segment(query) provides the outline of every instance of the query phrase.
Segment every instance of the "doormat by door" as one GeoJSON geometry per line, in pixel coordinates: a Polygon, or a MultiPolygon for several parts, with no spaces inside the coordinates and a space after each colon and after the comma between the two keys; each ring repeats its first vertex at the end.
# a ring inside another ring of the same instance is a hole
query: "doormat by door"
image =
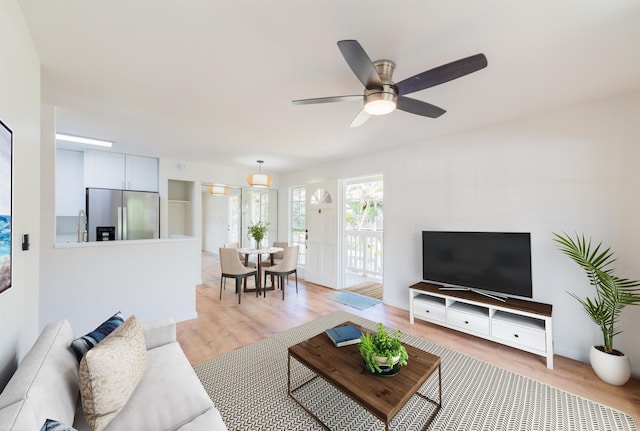
{"type": "Polygon", "coordinates": [[[361,310],[368,308],[381,303],[379,300],[368,297],[350,292],[344,291],[328,297],[332,300],[355,308],[361,310]]]}

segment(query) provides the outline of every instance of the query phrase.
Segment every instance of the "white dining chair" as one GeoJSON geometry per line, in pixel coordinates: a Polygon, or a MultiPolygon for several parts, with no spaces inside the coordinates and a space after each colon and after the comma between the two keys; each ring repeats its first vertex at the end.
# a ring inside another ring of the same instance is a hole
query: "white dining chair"
{"type": "Polygon", "coordinates": [[[248,268],[244,266],[240,260],[237,250],[233,248],[219,248],[221,270],[222,274],[220,284],[220,301],[222,298],[223,283],[225,283],[227,278],[235,278],[236,292],[238,295],[238,303],[241,304],[242,280],[246,280],[249,276],[255,276],[256,296],[259,296],[260,287],[259,286],[257,274],[257,269],[248,268]]]}
{"type": "MultiPolygon", "coordinates": [[[[295,274],[296,293],[298,293],[297,264],[299,250],[299,246],[289,246],[285,249],[282,262],[276,265],[272,266],[265,270],[264,282],[264,286],[266,289],[266,284],[267,276],[270,275],[277,277],[278,281],[278,286],[282,291],[282,298],[284,301],[285,279],[289,274],[295,274]]],[[[266,297],[266,291],[264,288],[264,297],[266,297]]]]}

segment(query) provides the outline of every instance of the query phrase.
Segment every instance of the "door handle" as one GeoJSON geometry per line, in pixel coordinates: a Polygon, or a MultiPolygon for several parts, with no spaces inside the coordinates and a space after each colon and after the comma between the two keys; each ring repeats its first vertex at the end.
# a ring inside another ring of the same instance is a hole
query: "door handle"
{"type": "Polygon", "coordinates": [[[122,207],[117,207],[117,222],[116,233],[117,237],[116,240],[121,239],[122,239],[122,207]]]}
{"type": "Polygon", "coordinates": [[[123,233],[122,238],[123,240],[128,239],[128,235],[127,218],[127,207],[123,207],[122,210],[122,217],[123,233]]]}

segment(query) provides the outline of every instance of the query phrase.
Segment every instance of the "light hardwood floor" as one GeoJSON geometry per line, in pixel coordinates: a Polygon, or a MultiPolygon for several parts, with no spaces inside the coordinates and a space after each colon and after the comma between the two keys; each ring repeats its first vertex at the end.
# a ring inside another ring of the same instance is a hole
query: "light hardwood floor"
{"type": "Polygon", "coordinates": [[[179,341],[191,363],[195,365],[338,310],[343,310],[389,326],[488,362],[514,372],[593,400],[630,414],[640,425],[640,379],[633,379],[622,387],[611,386],[599,380],[592,371],[590,365],[556,355],[554,359],[554,370],[547,370],[544,358],[458,332],[417,320],[414,325],[409,324],[409,311],[381,304],[362,311],[330,300],[333,290],[299,280],[299,292],[296,296],[294,280],[292,276],[285,290],[284,302],[280,291],[268,291],[267,296],[258,298],[252,293],[243,293],[240,306],[236,296],[233,280],[229,280],[220,300],[219,295],[219,270],[207,260],[207,270],[203,272],[203,279],[208,281],[196,288],[197,319],[179,322],[177,332],[179,341]]]}
{"type": "Polygon", "coordinates": [[[380,300],[384,299],[383,298],[383,291],[382,284],[377,282],[370,282],[365,282],[352,286],[345,288],[345,290],[358,294],[380,300]]]}

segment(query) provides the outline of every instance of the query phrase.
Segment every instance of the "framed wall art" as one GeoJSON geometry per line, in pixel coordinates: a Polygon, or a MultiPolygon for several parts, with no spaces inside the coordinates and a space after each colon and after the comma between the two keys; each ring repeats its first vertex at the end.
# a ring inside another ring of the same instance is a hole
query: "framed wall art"
{"type": "Polygon", "coordinates": [[[12,286],[12,248],[11,244],[12,236],[12,131],[0,120],[0,293],[4,291],[12,286]]]}

